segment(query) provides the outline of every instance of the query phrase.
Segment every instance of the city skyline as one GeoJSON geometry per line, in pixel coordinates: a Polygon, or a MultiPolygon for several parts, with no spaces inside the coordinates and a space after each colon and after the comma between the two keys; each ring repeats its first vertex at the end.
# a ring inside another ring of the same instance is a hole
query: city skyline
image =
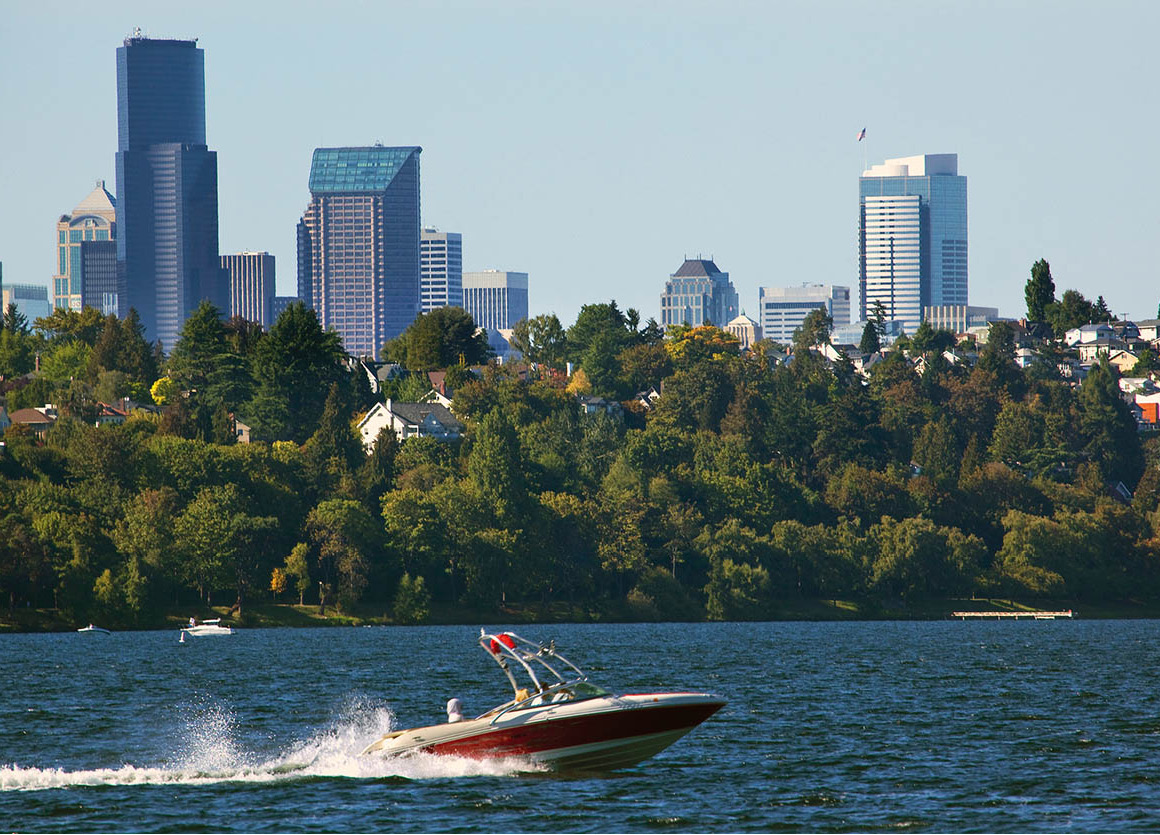
{"type": "MultiPolygon", "coordinates": [[[[997,306],[1005,317],[1023,313],[1022,287],[1036,258],[1048,258],[1058,287],[1105,295],[1114,313],[1154,316],[1157,288],[1147,251],[1155,225],[1150,211],[1151,177],[1139,167],[1158,118],[1141,105],[1158,64],[1142,33],[1155,28],[1157,10],[1124,3],[1093,11],[1080,4],[1027,4],[1010,10],[996,28],[992,9],[901,5],[896,25],[880,28],[877,12],[849,3],[827,4],[838,14],[820,15],[804,4],[769,8],[739,2],[723,17],[707,4],[681,3],[660,22],[648,7],[542,10],[522,2],[494,10],[470,3],[439,4],[435,9],[357,7],[367,17],[359,31],[293,16],[272,22],[266,5],[167,10],[130,2],[116,21],[100,10],[80,11],[65,26],[34,8],[16,7],[0,43],[21,72],[5,74],[4,111],[19,128],[5,139],[13,164],[8,189],[19,197],[0,220],[0,252],[9,282],[48,284],[55,271],[51,222],[98,177],[111,181],[116,138],[113,51],[135,22],[149,35],[195,37],[205,50],[208,143],[219,155],[220,251],[268,250],[289,265],[294,259],[294,224],[308,193],[303,172],[314,147],[373,143],[424,145],[423,223],[461,232],[471,243],[465,270],[517,266],[538,277],[532,314],[555,311],[567,325],[582,304],[610,299],[659,319],[655,292],[682,252],[707,251],[728,265],[743,309],[753,312],[759,286],[829,283],[856,286],[854,179],[871,161],[940,149],[955,151],[971,179],[971,304],[997,306]],[[376,109],[353,105],[372,91],[366,78],[410,74],[419,80],[376,109]],[[615,267],[594,278],[576,254],[577,240],[601,250],[615,267]],[[907,47],[927,31],[955,31],[936,51],[907,47]],[[62,131],[43,102],[68,99],[72,131],[62,131]],[[689,56],[707,30],[723,56],[716,62],[689,56]],[[422,56],[434,42],[455,46],[437,67],[422,56]],[[386,29],[403,35],[389,52],[370,46],[386,29]],[[1074,177],[1072,172],[1099,160],[1101,177],[1074,177]],[[304,117],[303,96],[321,103],[319,116],[304,117]],[[271,33],[256,52],[252,32],[260,25],[271,33]],[[1078,61],[1037,61],[1039,55],[1082,55],[1078,61]],[[441,87],[455,92],[442,106],[430,94],[441,87]],[[45,36],[21,40],[15,33],[32,27],[45,36]],[[434,11],[456,10],[451,26],[434,11]],[[906,96],[882,97],[888,88],[906,89],[906,96]],[[700,108],[701,122],[682,117],[700,108]]],[[[283,268],[278,293],[293,294],[293,271],[283,268]]]]}

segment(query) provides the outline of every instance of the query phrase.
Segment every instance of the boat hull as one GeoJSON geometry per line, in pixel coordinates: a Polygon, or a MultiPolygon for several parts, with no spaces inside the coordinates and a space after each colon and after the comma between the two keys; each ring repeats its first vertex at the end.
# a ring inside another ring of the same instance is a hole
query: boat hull
{"type": "Polygon", "coordinates": [[[224,627],[213,625],[200,625],[193,627],[187,627],[182,629],[183,632],[193,637],[222,636],[230,635],[234,634],[234,630],[230,627],[224,627]]]}
{"type": "Polygon", "coordinates": [[[520,758],[558,770],[612,770],[632,766],[667,748],[721,708],[726,702],[708,694],[681,693],[629,695],[618,697],[602,697],[571,703],[534,707],[508,713],[493,719],[486,717],[470,721],[392,733],[372,745],[364,753],[381,752],[393,756],[420,751],[441,755],[486,759],[520,758]]]}

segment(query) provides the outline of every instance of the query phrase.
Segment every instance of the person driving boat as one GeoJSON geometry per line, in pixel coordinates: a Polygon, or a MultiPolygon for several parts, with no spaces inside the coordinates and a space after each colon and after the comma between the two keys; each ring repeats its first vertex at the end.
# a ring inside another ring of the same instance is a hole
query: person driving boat
{"type": "Polygon", "coordinates": [[[456,697],[452,697],[447,703],[446,710],[449,724],[463,721],[462,706],[460,699],[456,697]]]}

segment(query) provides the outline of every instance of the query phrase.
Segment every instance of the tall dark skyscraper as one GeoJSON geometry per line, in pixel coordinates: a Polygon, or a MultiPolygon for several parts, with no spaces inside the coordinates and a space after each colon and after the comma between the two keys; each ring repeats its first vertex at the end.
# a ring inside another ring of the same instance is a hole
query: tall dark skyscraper
{"type": "Polygon", "coordinates": [[[420,208],[419,147],[376,147],[318,148],[314,152],[309,181],[311,200],[298,226],[298,285],[300,298],[318,313],[322,326],[340,333],[345,348],[351,355],[377,357],[385,342],[401,334],[412,322],[420,310],[420,208]]]}
{"type": "Polygon", "coordinates": [[[121,316],[132,306],[139,314],[148,339],[160,339],[166,352],[172,350],[183,322],[204,298],[227,312],[229,307],[228,275],[220,267],[218,251],[218,209],[216,153],[207,149],[205,124],[204,53],[193,40],[157,40],[133,35],[117,50],[118,148],[116,159],[118,232],[117,250],[121,316]]]}

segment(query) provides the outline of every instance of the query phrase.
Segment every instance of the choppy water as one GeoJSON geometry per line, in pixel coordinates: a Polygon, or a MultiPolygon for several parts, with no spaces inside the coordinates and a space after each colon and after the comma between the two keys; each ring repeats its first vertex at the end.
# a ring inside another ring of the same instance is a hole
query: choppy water
{"type": "Polygon", "coordinates": [[[845,831],[1148,831],[1160,829],[1160,702],[1157,695],[1160,621],[1062,622],[637,625],[563,625],[517,628],[525,637],[556,640],[563,651],[609,689],[707,689],[729,698],[729,706],[675,746],[636,768],[603,776],[556,776],[487,763],[431,757],[392,761],[357,756],[363,746],[388,729],[438,721],[450,695],[479,712],[506,697],[498,669],[474,644],[478,629],[455,627],[259,630],[177,644],[177,632],[0,636],[0,830],[45,831],[845,831]]]}

